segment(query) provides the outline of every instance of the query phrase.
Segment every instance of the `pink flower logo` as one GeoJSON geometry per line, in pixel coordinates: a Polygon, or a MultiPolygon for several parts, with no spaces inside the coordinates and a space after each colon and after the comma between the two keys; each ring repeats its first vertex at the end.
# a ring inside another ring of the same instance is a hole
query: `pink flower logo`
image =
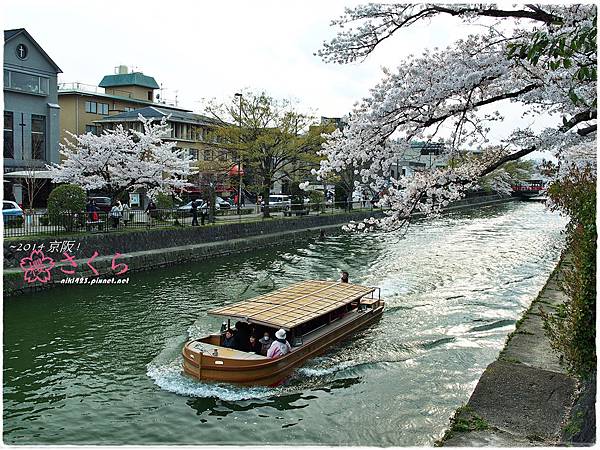
{"type": "Polygon", "coordinates": [[[53,259],[44,255],[44,253],[40,250],[33,250],[29,257],[22,258],[20,262],[20,266],[24,272],[24,280],[29,283],[33,283],[36,281],[43,283],[50,281],[51,276],[50,271],[54,266],[55,264],[53,259]]]}

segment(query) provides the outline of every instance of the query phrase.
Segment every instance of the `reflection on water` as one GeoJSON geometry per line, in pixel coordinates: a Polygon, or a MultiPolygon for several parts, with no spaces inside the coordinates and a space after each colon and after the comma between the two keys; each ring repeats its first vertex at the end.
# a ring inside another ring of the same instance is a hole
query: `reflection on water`
{"type": "Polygon", "coordinates": [[[170,443],[191,444],[279,443],[283,444],[428,445],[441,434],[455,408],[467,400],[485,366],[495,358],[520,315],[541,288],[561,252],[563,219],[536,204],[515,203],[463,213],[457,213],[413,224],[405,238],[389,234],[328,236],[325,241],[314,241],[132,276],[129,285],[71,287],[15,298],[4,303],[4,438],[6,443],[31,444],[55,443],[124,444],[170,443]],[[387,305],[382,320],[299,368],[283,386],[273,388],[204,384],[182,375],[180,350],[185,340],[218,329],[221,321],[206,314],[212,308],[258,295],[306,278],[337,279],[341,270],[349,270],[353,282],[380,286],[387,305]]]}

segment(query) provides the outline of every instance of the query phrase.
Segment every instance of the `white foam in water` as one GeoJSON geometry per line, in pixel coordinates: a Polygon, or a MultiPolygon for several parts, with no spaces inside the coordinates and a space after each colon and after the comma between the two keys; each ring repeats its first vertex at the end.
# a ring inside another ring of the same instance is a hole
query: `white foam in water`
{"type": "Polygon", "coordinates": [[[147,365],[147,375],[154,380],[154,383],[162,389],[173,393],[186,396],[208,398],[214,397],[228,401],[234,401],[268,397],[278,393],[277,389],[257,387],[250,388],[238,387],[231,385],[226,386],[215,384],[204,383],[185,376],[182,371],[182,362],[180,357],[168,364],[155,364],[154,361],[147,365]]]}
{"type": "MultiPolygon", "coordinates": [[[[180,335],[167,340],[165,347],[147,366],[147,374],[161,389],[184,396],[209,398],[214,397],[230,401],[269,397],[277,392],[274,388],[246,388],[229,385],[221,385],[201,382],[185,375],[182,368],[182,358],[180,354],[181,347],[186,340],[186,336],[180,335]]],[[[203,330],[199,330],[195,323],[188,328],[188,335],[194,336],[207,334],[203,330]]]]}
{"type": "Polygon", "coordinates": [[[309,377],[318,377],[333,374],[340,371],[356,366],[361,364],[354,361],[348,361],[335,365],[331,367],[319,368],[302,367],[297,370],[298,373],[309,377]]]}

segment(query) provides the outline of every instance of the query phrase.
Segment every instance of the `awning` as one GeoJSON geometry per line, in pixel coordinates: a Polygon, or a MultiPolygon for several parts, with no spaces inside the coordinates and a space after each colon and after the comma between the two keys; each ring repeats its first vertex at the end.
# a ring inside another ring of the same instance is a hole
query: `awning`
{"type": "Polygon", "coordinates": [[[242,177],[245,173],[242,167],[240,171],[240,168],[238,164],[235,164],[229,169],[228,174],[230,177],[234,177],[242,175],[242,177]]]}
{"type": "Polygon", "coordinates": [[[376,288],[346,283],[327,281],[308,280],[298,283],[252,299],[209,311],[207,314],[227,317],[276,328],[282,328],[289,330],[313,319],[324,315],[375,291],[376,288]]]}
{"type": "Polygon", "coordinates": [[[27,170],[23,171],[19,171],[4,173],[4,178],[23,178],[30,179],[28,178],[39,179],[50,179],[53,177],[51,176],[52,172],[51,171],[43,170],[27,170]]]}

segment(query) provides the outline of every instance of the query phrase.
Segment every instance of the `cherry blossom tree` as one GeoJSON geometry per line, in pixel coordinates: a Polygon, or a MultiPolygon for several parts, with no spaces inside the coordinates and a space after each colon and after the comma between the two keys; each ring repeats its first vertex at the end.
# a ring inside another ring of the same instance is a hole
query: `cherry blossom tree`
{"type": "Polygon", "coordinates": [[[383,79],[355,107],[348,119],[348,126],[331,134],[322,150],[323,160],[317,174],[321,179],[350,166],[358,167],[359,183],[384,192],[380,205],[389,208],[384,219],[370,219],[353,227],[360,230],[403,228],[413,212],[436,213],[477,185],[483,176],[499,173],[497,188],[507,188],[500,169],[503,165],[536,151],[552,151],[563,170],[578,164],[596,168],[595,154],[597,125],[596,26],[597,10],[595,5],[528,5],[506,9],[491,5],[370,4],[346,10],[344,15],[331,23],[341,31],[317,53],[327,62],[344,64],[366,59],[384,41],[394,36],[402,37],[405,30],[417,23],[432,20],[439,15],[453,16],[459,21],[484,24],[479,31],[442,49],[425,50],[421,56],[409,56],[396,70],[384,70],[383,79]],[[446,142],[448,157],[456,163],[446,168],[420,172],[410,177],[389,178],[390,165],[402,156],[413,139],[429,141],[441,138],[446,142]],[[489,140],[490,122],[504,120],[499,108],[508,102],[518,104],[529,123],[543,121],[557,124],[537,131],[528,126],[507,130],[500,144],[491,146],[489,140]],[[477,147],[485,148],[478,157],[465,157],[465,151],[477,147]]]}
{"type": "Polygon", "coordinates": [[[47,166],[52,172],[52,178],[55,183],[67,183],[79,185],[86,190],[103,190],[113,198],[117,198],[121,193],[138,189],[145,189],[149,197],[154,198],[160,193],[177,195],[183,188],[192,185],[186,181],[192,170],[190,165],[191,157],[183,150],[175,149],[175,142],[163,140],[170,137],[171,133],[165,117],[160,123],[156,123],[139,115],[139,119],[142,124],[142,130],[127,130],[120,124],[113,130],[104,130],[100,136],[90,133],[79,135],[70,134],[73,140],[61,145],[60,153],[64,159],[61,163],[47,166]]]}

